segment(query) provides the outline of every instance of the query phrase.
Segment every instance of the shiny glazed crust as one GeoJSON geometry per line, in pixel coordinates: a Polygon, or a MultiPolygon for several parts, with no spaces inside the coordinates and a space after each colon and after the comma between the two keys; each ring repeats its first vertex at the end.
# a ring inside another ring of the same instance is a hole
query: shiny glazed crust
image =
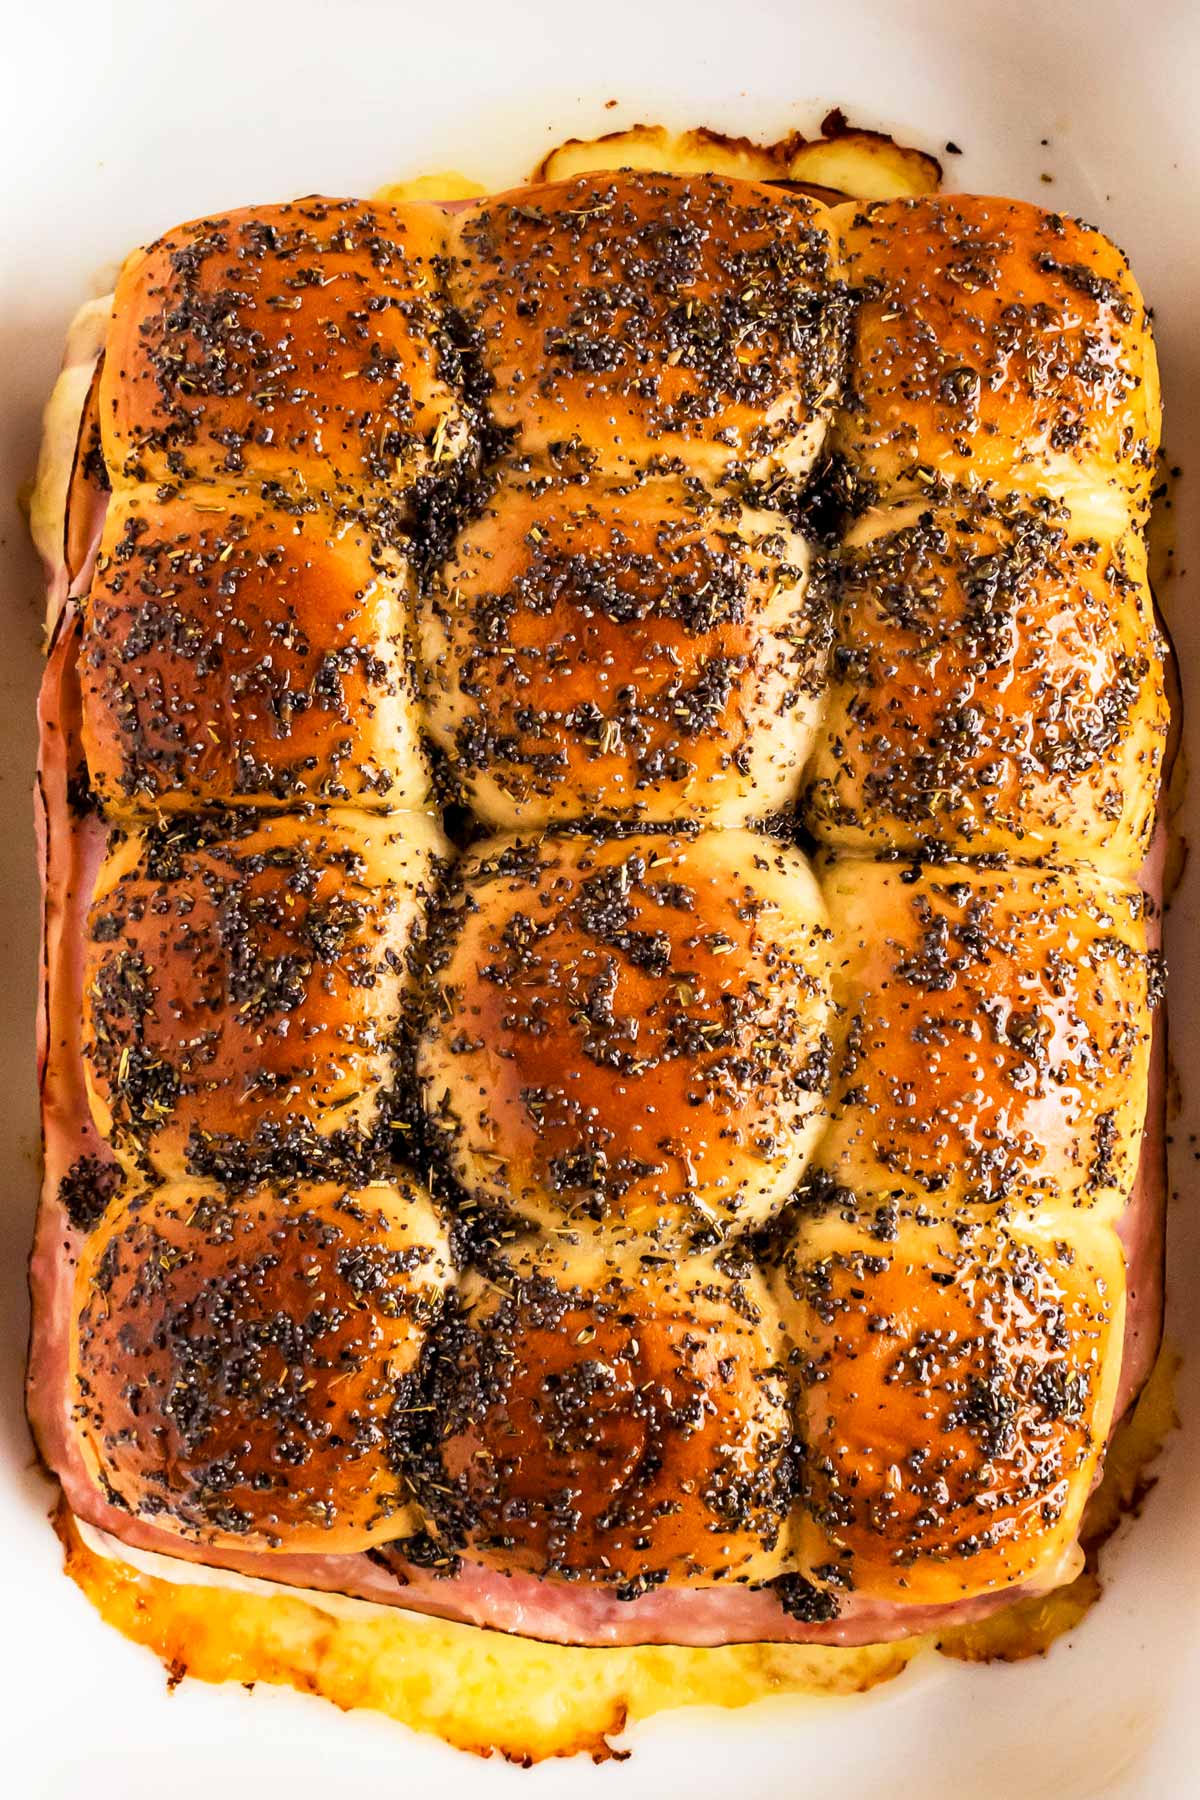
{"type": "Polygon", "coordinates": [[[519,190],[466,208],[454,221],[448,295],[479,339],[479,354],[489,385],[489,416],[534,455],[578,450],[588,465],[616,474],[679,462],[690,472],[709,477],[808,469],[824,435],[838,358],[837,309],[829,306],[830,239],[827,213],[812,201],[751,182],[652,175],[635,178],[602,175],[519,190]]]}
{"type": "Polygon", "coordinates": [[[828,932],[820,893],[803,858],[758,833],[703,831],[693,836],[639,835],[600,840],[584,835],[491,841],[465,859],[443,926],[452,944],[432,965],[436,997],[417,1056],[426,1112],[466,1190],[555,1231],[599,1225],[616,1238],[638,1235],[662,1244],[712,1239],[765,1220],[798,1183],[812,1147],[830,1074],[828,932]]]}
{"type": "Polygon", "coordinates": [[[1111,530],[1147,518],[1162,416],[1157,368],[1145,305],[1125,257],[1103,234],[1082,223],[1019,201],[950,194],[838,209],[841,272],[858,296],[845,404],[839,414],[837,437],[859,480],[885,498],[921,490],[931,473],[1066,505],[1082,532],[1111,530]]]}
{"type": "Polygon", "coordinates": [[[141,1511],[161,1526],[221,1546],[337,1550],[391,1537],[413,1524],[407,1489],[388,1452],[396,1385],[415,1365],[451,1274],[445,1230],[419,1183],[405,1179],[358,1188],[298,1182],[282,1203],[273,1196],[232,1195],[196,1180],[172,1183],[118,1204],[80,1264],[81,1307],[75,1357],[79,1430],[86,1457],[101,1483],[119,1497],[139,1492],[141,1511]]]}
{"type": "Polygon", "coordinates": [[[893,1228],[848,1219],[835,1205],[806,1224],[786,1253],[779,1280],[780,1305],[795,1346],[799,1414],[805,1443],[803,1565],[815,1580],[911,1605],[1034,1578],[1070,1542],[1094,1477],[1100,1440],[1112,1408],[1125,1314],[1120,1246],[1111,1229],[1080,1224],[1067,1235],[1010,1231],[987,1217],[933,1222],[922,1213],[893,1228]]]}
{"type": "Polygon", "coordinates": [[[1014,202],[948,197],[835,209],[748,182],[625,174],[532,188],[457,210],[313,200],[183,226],[126,266],[97,397],[109,510],[83,613],[83,727],[92,795],[112,831],[92,900],[84,980],[85,1050],[93,1122],[125,1175],[79,1262],[71,1361],[77,1440],[106,1499],[200,1546],[344,1551],[388,1544],[393,1566],[482,1569],[630,1602],[657,1591],[769,1587],[780,1621],[820,1629],[872,1607],[881,1619],[1053,1584],[1067,1565],[1112,1421],[1127,1300],[1118,1224],[1135,1185],[1160,973],[1137,880],[1154,819],[1168,711],[1142,540],[1159,418],[1146,311],[1121,254],[1095,231],[1014,202]],[[453,868],[430,794],[462,847],[453,868]]]}
{"type": "Polygon", "coordinates": [[[733,826],[789,803],[816,733],[828,651],[829,609],[824,587],[809,581],[809,545],[780,515],[716,497],[697,481],[668,476],[615,485],[589,478],[545,477],[522,470],[504,470],[481,515],[460,534],[453,553],[421,600],[420,639],[429,726],[473,811],[496,829],[514,829],[612,815],[668,822],[690,817],[733,826]]]}
{"type": "Polygon", "coordinates": [[[109,505],[88,607],[81,669],[87,754],[92,783],[110,818],[155,809],[175,811],[232,800],[287,806],[305,802],[399,808],[426,804],[428,784],[407,652],[408,569],[361,521],[318,509],[292,513],[247,490],[194,499],[139,488],[122,492],[109,505]]]}
{"type": "Polygon", "coordinates": [[[258,1175],[345,1174],[377,1165],[396,1077],[395,1046],[410,982],[409,951],[434,887],[440,835],[425,815],[342,813],[260,815],[172,815],[169,823],[116,839],[96,881],[85,961],[84,1052],[94,1113],[103,1135],[131,1169],[166,1177],[203,1173],[241,1184],[258,1175]]]}
{"type": "Polygon", "coordinates": [[[464,406],[454,384],[454,351],[444,342],[435,268],[447,238],[439,209],[391,207],[315,197],[279,206],[255,207],[186,224],[127,260],[118,284],[100,389],[102,443],[110,476],[119,483],[182,486],[263,482],[301,509],[315,500],[359,510],[364,500],[385,519],[401,489],[453,450],[464,434],[464,406]]]}
{"type": "Polygon", "coordinates": [[[1147,955],[1141,890],[1091,872],[1023,866],[981,870],[951,860],[922,868],[828,859],[820,870],[839,958],[836,985],[839,1038],[826,1128],[814,1160],[831,1179],[866,1199],[891,1194],[951,1218],[969,1217],[973,1208],[1002,1207],[1004,1216],[1058,1217],[1086,1209],[1114,1222],[1132,1189],[1138,1164],[1150,1049],[1151,996],[1158,979],[1156,960],[1147,955]]]}
{"type": "Polygon", "coordinates": [[[1136,869],[1149,848],[1169,725],[1164,676],[1165,652],[1150,604],[1144,538],[1133,528],[1107,539],[1077,535],[1066,513],[1017,499],[1001,501],[973,490],[946,488],[917,501],[869,509],[848,534],[834,574],[837,622],[825,730],[820,735],[805,794],[807,822],[820,840],[850,850],[918,850],[928,845],[1060,862],[1102,862],[1121,874],[1136,869]]]}
{"type": "Polygon", "coordinates": [[[778,1313],[753,1267],[736,1270],[706,1257],[612,1259],[594,1239],[578,1246],[527,1240],[510,1248],[502,1285],[468,1275],[460,1320],[438,1338],[431,1389],[443,1433],[435,1459],[412,1455],[417,1491],[430,1517],[494,1566],[577,1580],[594,1580],[599,1569],[630,1598],[662,1582],[769,1579],[786,1566],[792,1502],[791,1424],[778,1313]]]}

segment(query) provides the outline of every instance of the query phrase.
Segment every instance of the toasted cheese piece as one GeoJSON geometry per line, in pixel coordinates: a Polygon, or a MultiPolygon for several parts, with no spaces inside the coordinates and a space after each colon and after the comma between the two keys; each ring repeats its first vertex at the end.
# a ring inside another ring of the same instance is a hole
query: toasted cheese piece
{"type": "Polygon", "coordinates": [[[112,319],[113,294],[103,294],[83,304],[71,320],[61,370],[44,409],[38,464],[29,500],[29,528],[34,544],[47,570],[55,570],[63,560],[68,502],[81,423],[93,381],[96,365],[105,343],[112,319]]]}
{"type": "Polygon", "coordinates": [[[270,1682],[321,1695],[343,1709],[369,1708],[480,1756],[503,1755],[520,1764],[581,1754],[598,1762],[629,1754],[622,1746],[627,1727],[682,1702],[732,1709],[784,1694],[855,1695],[898,1676],[927,1641],[923,1638],[863,1647],[763,1643],[691,1648],[659,1645],[593,1648],[552,1644],[317,1593],[309,1593],[128,1550],[61,1515],[56,1522],[65,1546],[67,1570],[107,1622],[160,1657],[174,1680],[185,1674],[204,1681],[270,1682]]]}
{"type": "MultiPolygon", "coordinates": [[[[568,139],[542,159],[532,179],[560,181],[600,171],[642,169],[678,175],[712,175],[765,182],[787,181],[862,200],[888,199],[937,191],[942,171],[936,158],[875,131],[852,128],[836,110],[823,121],[821,137],[808,139],[797,132],[770,144],[700,128],[673,134],[664,127],[641,124],[590,139],[568,139]]],[[[444,178],[432,177],[429,197],[457,197],[435,185],[444,178]]]]}

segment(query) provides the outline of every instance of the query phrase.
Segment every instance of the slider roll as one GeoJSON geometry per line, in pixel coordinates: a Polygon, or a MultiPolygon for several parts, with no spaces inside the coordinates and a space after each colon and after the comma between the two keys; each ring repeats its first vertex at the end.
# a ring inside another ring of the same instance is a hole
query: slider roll
{"type": "Polygon", "coordinates": [[[330,1183],[298,1183],[278,1192],[231,1196],[211,1183],[184,1180],[137,1193],[111,1211],[87,1245],[77,1273],[72,1369],[76,1428],[86,1461],[110,1503],[155,1527],[218,1548],[344,1554],[413,1529],[410,1493],[393,1451],[407,1379],[440,1315],[451,1272],[446,1230],[420,1183],[396,1176],[388,1182],[351,1187],[330,1183]]]}
{"type": "Polygon", "coordinates": [[[1162,418],[1158,373],[1147,308],[1124,255],[1098,230],[1023,202],[966,195],[937,196],[836,208],[840,270],[856,301],[844,403],[838,412],[835,442],[867,497],[894,498],[922,493],[931,476],[1066,507],[1080,536],[1112,537],[1147,520],[1162,418]]]}
{"type": "Polygon", "coordinates": [[[430,727],[468,804],[496,830],[607,816],[661,822],[692,818],[734,826],[793,805],[820,714],[828,648],[828,606],[822,585],[811,581],[809,545],[783,518],[673,477],[617,484],[543,477],[507,471],[477,520],[467,526],[422,600],[420,638],[430,727]]]}
{"type": "Polygon", "coordinates": [[[441,1329],[432,1357],[433,1449],[414,1459],[414,1483],[444,1543],[482,1558],[495,1568],[608,1587],[627,1600],[664,1583],[762,1582],[787,1567],[795,1472],[779,1316],[761,1278],[749,1263],[736,1271],[709,1257],[650,1258],[624,1254],[595,1240],[581,1247],[564,1240],[516,1242],[489,1274],[465,1277],[459,1313],[441,1329]]]}
{"type": "Polygon", "coordinates": [[[620,477],[648,468],[683,469],[706,481],[802,477],[812,466],[823,440],[837,380],[844,310],[831,286],[831,240],[825,207],[757,183],[624,172],[523,189],[466,207],[452,223],[448,295],[477,339],[492,420],[537,458],[573,450],[589,467],[620,477]]]}
{"type": "Polygon", "coordinates": [[[293,511],[248,494],[160,499],[142,488],[124,490],[110,502],[96,573],[86,602],[80,670],[84,742],[95,792],[112,819],[235,802],[269,808],[316,803],[377,809],[425,805],[430,783],[420,737],[408,643],[409,566],[360,522],[321,510],[293,511]]]}
{"type": "Polygon", "coordinates": [[[780,1625],[900,1633],[918,1608],[1046,1589],[1074,1573],[1081,1513],[1098,1474],[1121,1376],[1127,1285],[1119,1230],[1138,1177],[1159,969],[1138,877],[1154,826],[1168,715],[1143,539],[1160,419],[1147,311],[1122,255],[1095,230],[1020,203],[952,195],[835,209],[756,183],[626,172],[528,188],[454,210],[314,199],[193,222],[131,259],[122,274],[95,409],[112,497],[85,613],[80,672],[89,778],[111,829],[86,931],[84,1052],[92,1117],[128,1177],[83,1248],[73,1302],[72,1411],[84,1460],[111,1503],[196,1545],[344,1553],[427,1533],[436,1566],[577,1585],[606,1608],[662,1587],[780,1586],[780,1625]],[[834,453],[850,515],[815,546],[809,479],[834,453]],[[455,867],[429,810],[435,764],[462,851],[455,867]],[[822,848],[814,869],[796,847],[796,810],[822,848]]]}
{"type": "Polygon", "coordinates": [[[423,816],[350,813],[186,816],[116,841],[98,875],[85,958],[84,1052],[93,1113],[98,1127],[131,1170],[154,1176],[206,1175],[242,1184],[260,1177],[374,1172],[389,1155],[397,1064],[410,990],[410,959],[435,876],[441,837],[423,816]]]}
{"type": "Polygon", "coordinates": [[[1148,584],[1144,540],[1134,529],[1106,539],[1079,535],[1064,508],[1018,496],[998,498],[964,487],[946,487],[917,500],[872,508],[852,526],[832,571],[835,628],[828,709],[807,780],[806,818],[815,835],[835,847],[855,851],[920,850],[1098,864],[1127,877],[1148,850],[1169,726],[1162,641],[1148,584]]]}
{"type": "Polygon", "coordinates": [[[816,1140],[829,1073],[828,925],[817,885],[804,858],[763,835],[733,831],[597,836],[580,833],[492,840],[464,860],[441,922],[418,1061],[426,1113],[458,1180],[474,1198],[550,1231],[599,1229],[618,1241],[641,1236],[661,1245],[716,1244],[728,1233],[763,1224],[794,1189],[816,1140]]]}
{"type": "Polygon", "coordinates": [[[185,223],[127,260],[118,282],[100,392],[104,454],[115,485],[238,487],[302,507],[317,503],[356,515],[366,510],[383,530],[395,521],[397,498],[467,446],[469,427],[437,272],[447,240],[441,210],[314,197],[284,205],[250,208],[185,223]]]}
{"type": "Polygon", "coordinates": [[[871,1196],[860,1195],[861,1221],[833,1212],[809,1221],[785,1259],[775,1291],[792,1342],[798,1428],[803,1439],[801,1566],[811,1580],[837,1596],[857,1595],[896,1606],[952,1603],[1026,1583],[1043,1591],[1075,1576],[1080,1515],[1094,1481],[1112,1417],[1124,1321],[1124,1276],[1119,1241],[1108,1226],[1078,1216],[1033,1233],[1011,1231],[983,1213],[909,1219],[891,1232],[877,1229],[871,1196]]]}
{"type": "Polygon", "coordinates": [[[1138,1168],[1159,970],[1145,948],[1145,901],[1140,889],[1087,871],[1019,866],[987,870],[963,861],[923,867],[833,857],[820,870],[838,954],[834,990],[839,1029],[827,1125],[816,1158],[833,1183],[879,1195],[894,1192],[900,1205],[953,1218],[1000,1213],[1056,1221],[1066,1232],[1086,1212],[1114,1223],[1125,1206],[1138,1168]]]}

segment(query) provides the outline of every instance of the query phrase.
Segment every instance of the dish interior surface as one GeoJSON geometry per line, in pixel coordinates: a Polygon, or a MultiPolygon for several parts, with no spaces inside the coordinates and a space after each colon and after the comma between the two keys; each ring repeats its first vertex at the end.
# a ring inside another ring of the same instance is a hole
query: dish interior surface
{"type": "MultiPolygon", "coordinates": [[[[966,19],[927,4],[886,25],[853,5],[834,18],[791,16],[765,4],[742,14],[737,37],[719,9],[667,9],[580,57],[585,32],[562,23],[554,52],[532,11],[500,50],[481,8],[442,83],[414,73],[447,67],[433,24],[360,5],[379,50],[377,70],[339,48],[337,80],[309,40],[281,51],[263,16],[235,26],[248,52],[232,77],[226,137],[208,131],[220,39],[185,45],[182,23],[150,49],[142,7],[123,7],[112,45],[95,44],[81,9],[56,134],[22,188],[6,195],[14,280],[3,317],[12,370],[6,493],[27,473],[66,318],[102,267],[173,219],[278,192],[367,191],[410,173],[455,166],[497,186],[522,178],[550,143],[648,117],[767,134],[797,123],[812,130],[830,100],[932,150],[959,143],[945,185],[1015,194],[1092,218],[1125,245],[1155,307],[1168,404],[1168,458],[1181,466],[1175,576],[1161,596],[1188,686],[1198,644],[1185,608],[1188,479],[1195,462],[1196,373],[1187,360],[1187,265],[1196,261],[1178,223],[1198,147],[1183,106],[1156,105],[1153,132],[1138,98],[1181,78],[1183,9],[1155,7],[1134,43],[1118,32],[1117,9],[1089,9],[1090,34],[1073,37],[1085,9],[1062,6],[1052,24],[1017,6],[988,31],[989,6],[966,19]],[[135,45],[141,70],[133,109],[122,86],[135,45]],[[1076,68],[1070,108],[1062,82],[1076,68]]],[[[2,898],[13,1024],[5,1042],[13,1196],[5,1218],[5,1485],[0,1502],[18,1601],[7,1687],[26,1793],[75,1793],[86,1756],[92,1792],[146,1794],[165,1777],[184,1795],[237,1771],[235,1793],[268,1776],[300,1793],[327,1791],[313,1764],[335,1754],[369,1777],[422,1774],[474,1794],[520,1778],[567,1795],[616,1778],[634,1795],[689,1777],[710,1794],[734,1793],[748,1764],[766,1793],[788,1791],[802,1756],[811,1793],[848,1793],[886,1768],[893,1794],[1175,1793],[1189,1754],[1188,1681],[1200,1661],[1195,1491],[1200,1483],[1189,1360],[1179,1381],[1184,1430],[1171,1446],[1146,1524],[1108,1553],[1108,1595],[1078,1634],[1042,1663],[976,1669],[927,1658],[873,1697],[837,1703],[776,1702],[740,1715],[675,1714],[641,1730],[627,1769],[551,1766],[525,1777],[496,1765],[466,1768],[441,1747],[364,1716],[352,1724],[288,1695],[183,1687],[168,1705],[153,1661],[106,1635],[62,1576],[44,1516],[50,1492],[31,1465],[17,1394],[24,1324],[21,1285],[35,1177],[36,1130],[30,1069],[35,904],[28,847],[31,694],[37,671],[36,574],[12,512],[6,522],[9,624],[3,770],[13,873],[2,898]],[[72,1751],[54,1726],[63,1698],[51,1673],[67,1638],[92,1677],[73,1710],[72,1751]],[[129,1721],[136,1719],[136,1760],[128,1760],[129,1721]]],[[[1170,1270],[1175,1339],[1182,1343],[1197,1246],[1186,1208],[1191,1153],[1186,1112],[1175,1120],[1170,1270]]],[[[1186,1073],[1191,1035],[1187,880],[1168,923],[1175,1061],[1186,1073]]],[[[27,55],[49,54],[30,27],[27,55]]],[[[635,11],[617,7],[612,22],[633,25],[635,11]]]]}

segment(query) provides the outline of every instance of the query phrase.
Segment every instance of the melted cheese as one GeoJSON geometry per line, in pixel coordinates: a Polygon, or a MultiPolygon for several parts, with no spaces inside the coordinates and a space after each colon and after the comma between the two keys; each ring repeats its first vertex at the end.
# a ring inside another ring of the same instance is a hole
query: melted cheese
{"type": "Polygon", "coordinates": [[[66,497],[74,461],[80,418],[112,315],[112,293],[86,302],[77,312],[69,328],[62,368],[44,409],[42,438],[37,469],[29,499],[29,526],[34,545],[48,568],[55,568],[62,560],[66,497]]]}
{"type": "Polygon", "coordinates": [[[418,177],[386,185],[378,190],[373,197],[377,202],[392,205],[415,201],[444,202],[466,200],[482,196],[488,190],[477,182],[455,171],[447,171],[418,177]]]}
{"type": "Polygon", "coordinates": [[[855,200],[897,199],[937,191],[942,171],[935,158],[876,133],[844,129],[827,138],[806,141],[795,134],[768,145],[700,129],[672,135],[663,126],[640,126],[589,140],[571,139],[550,153],[538,168],[533,179],[564,180],[599,171],[632,168],[675,174],[715,174],[731,178],[778,182],[782,180],[828,189],[855,200]]]}
{"type": "MultiPolygon", "coordinates": [[[[322,1695],[344,1709],[365,1707],[479,1753],[499,1752],[519,1762],[584,1752],[599,1760],[614,1754],[612,1739],[630,1724],[680,1704],[738,1707],[781,1693],[815,1697],[858,1693],[891,1679],[935,1641],[927,1637],[853,1649],[767,1644],[704,1649],[654,1646],[589,1649],[550,1645],[332,1594],[304,1591],[126,1547],[113,1537],[78,1522],[63,1504],[56,1519],[69,1573],[108,1623],[160,1656],[173,1682],[188,1674],[206,1681],[264,1681],[322,1695]]],[[[1097,1564],[1099,1545],[1148,1488],[1146,1472],[1176,1421],[1173,1388],[1179,1357],[1165,1350],[1134,1412],[1113,1438],[1106,1477],[1090,1503],[1084,1536],[1090,1544],[1086,1567],[1055,1592],[1032,1597],[988,1618],[941,1633],[935,1648],[959,1661],[1018,1660],[1040,1653],[1078,1624],[1102,1593],[1097,1564]]]]}
{"type": "Polygon", "coordinates": [[[774,1694],[840,1695],[863,1691],[900,1673],[926,1640],[850,1649],[768,1644],[699,1649],[672,1647],[570,1648],[492,1632],[335,1595],[307,1592],[130,1549],[78,1522],[63,1506],[56,1520],[70,1574],[109,1624],[157,1653],[175,1682],[186,1673],[206,1681],[265,1681],[319,1694],[343,1708],[365,1707],[479,1753],[497,1751],[519,1762],[585,1751],[599,1761],[613,1754],[612,1738],[639,1719],[679,1704],[738,1707],[774,1694]]]}
{"type": "MultiPolygon", "coordinates": [[[[622,169],[637,169],[677,175],[718,175],[734,179],[773,182],[787,181],[830,190],[847,198],[866,201],[910,197],[938,190],[942,169],[934,157],[875,132],[843,128],[829,136],[807,141],[794,133],[773,143],[760,143],[703,129],[672,133],[660,125],[641,125],[589,139],[569,139],[548,153],[533,172],[532,181],[564,181],[585,174],[622,169]]],[[[456,170],[424,175],[384,186],[372,197],[386,205],[418,200],[451,202],[480,197],[489,190],[456,170]]]]}

